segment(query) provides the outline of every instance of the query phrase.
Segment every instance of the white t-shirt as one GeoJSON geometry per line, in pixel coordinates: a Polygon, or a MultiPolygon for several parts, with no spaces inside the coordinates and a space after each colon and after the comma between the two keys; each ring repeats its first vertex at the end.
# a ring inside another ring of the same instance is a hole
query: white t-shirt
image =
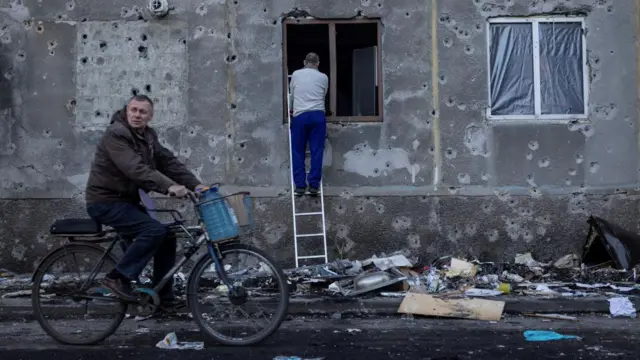
{"type": "Polygon", "coordinates": [[[290,104],[290,109],[293,109],[293,116],[296,116],[304,112],[318,110],[325,111],[325,98],[328,88],[328,79],[327,75],[315,69],[305,68],[294,71],[291,78],[289,89],[291,95],[290,104]]]}

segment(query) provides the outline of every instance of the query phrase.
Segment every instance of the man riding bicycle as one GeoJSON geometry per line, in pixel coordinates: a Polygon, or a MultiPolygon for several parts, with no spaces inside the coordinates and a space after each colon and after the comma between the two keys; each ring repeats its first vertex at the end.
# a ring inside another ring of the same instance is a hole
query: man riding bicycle
{"type": "MultiPolygon", "coordinates": [[[[150,258],[154,258],[153,282],[154,287],[174,265],[176,256],[176,239],[167,235],[167,228],[157,220],[151,217],[140,203],[140,191],[148,192],[153,191],[163,194],[171,193],[183,198],[190,191],[198,191],[205,187],[169,150],[159,144],[157,133],[147,124],[153,119],[153,102],[148,96],[136,95],[129,100],[126,106],[112,116],[110,124],[97,146],[86,188],[87,212],[92,219],[101,224],[113,227],[124,239],[136,239],[130,244],[114,269],[106,276],[103,285],[124,301],[135,302],[137,298],[131,286],[131,281],[137,280],[150,258]]],[[[173,289],[173,282],[171,279],[159,293],[164,308],[176,305],[173,289]]]]}

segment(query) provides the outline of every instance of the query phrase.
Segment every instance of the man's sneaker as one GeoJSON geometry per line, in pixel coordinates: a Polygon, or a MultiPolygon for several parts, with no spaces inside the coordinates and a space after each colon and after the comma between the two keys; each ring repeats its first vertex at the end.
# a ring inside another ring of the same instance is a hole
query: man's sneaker
{"type": "Polygon", "coordinates": [[[303,196],[305,194],[306,190],[305,188],[300,187],[296,187],[295,190],[295,195],[298,196],[303,196]]]}
{"type": "Polygon", "coordinates": [[[312,196],[318,196],[319,192],[320,192],[318,188],[310,187],[309,191],[309,195],[312,196]]]}
{"type": "Polygon", "coordinates": [[[124,281],[120,278],[116,279],[108,277],[104,277],[106,278],[102,281],[102,285],[109,290],[110,290],[119,298],[125,301],[134,303],[139,301],[133,290],[129,281],[124,281]]]}

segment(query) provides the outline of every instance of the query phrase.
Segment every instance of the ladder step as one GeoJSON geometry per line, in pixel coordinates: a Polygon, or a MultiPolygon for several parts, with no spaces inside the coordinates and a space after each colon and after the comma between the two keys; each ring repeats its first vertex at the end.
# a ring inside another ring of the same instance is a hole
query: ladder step
{"type": "Polygon", "coordinates": [[[311,237],[320,236],[324,236],[324,234],[322,233],[316,233],[314,234],[306,234],[296,235],[296,237],[311,237]]]}
{"type": "Polygon", "coordinates": [[[324,213],[322,212],[309,212],[307,213],[299,213],[295,215],[298,216],[308,216],[317,215],[321,215],[324,213]]]}
{"type": "Polygon", "coordinates": [[[325,258],[325,255],[317,255],[315,256],[299,256],[298,259],[306,259],[321,258],[325,258]]]}

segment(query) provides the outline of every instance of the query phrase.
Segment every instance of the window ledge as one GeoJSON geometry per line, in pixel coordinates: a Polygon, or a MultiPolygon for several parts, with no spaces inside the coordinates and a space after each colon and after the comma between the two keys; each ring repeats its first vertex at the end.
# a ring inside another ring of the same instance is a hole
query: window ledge
{"type": "Polygon", "coordinates": [[[556,115],[487,115],[486,118],[488,122],[503,123],[538,123],[553,124],[584,123],[590,123],[590,121],[587,114],[575,114],[571,115],[561,114],[556,115]]]}

